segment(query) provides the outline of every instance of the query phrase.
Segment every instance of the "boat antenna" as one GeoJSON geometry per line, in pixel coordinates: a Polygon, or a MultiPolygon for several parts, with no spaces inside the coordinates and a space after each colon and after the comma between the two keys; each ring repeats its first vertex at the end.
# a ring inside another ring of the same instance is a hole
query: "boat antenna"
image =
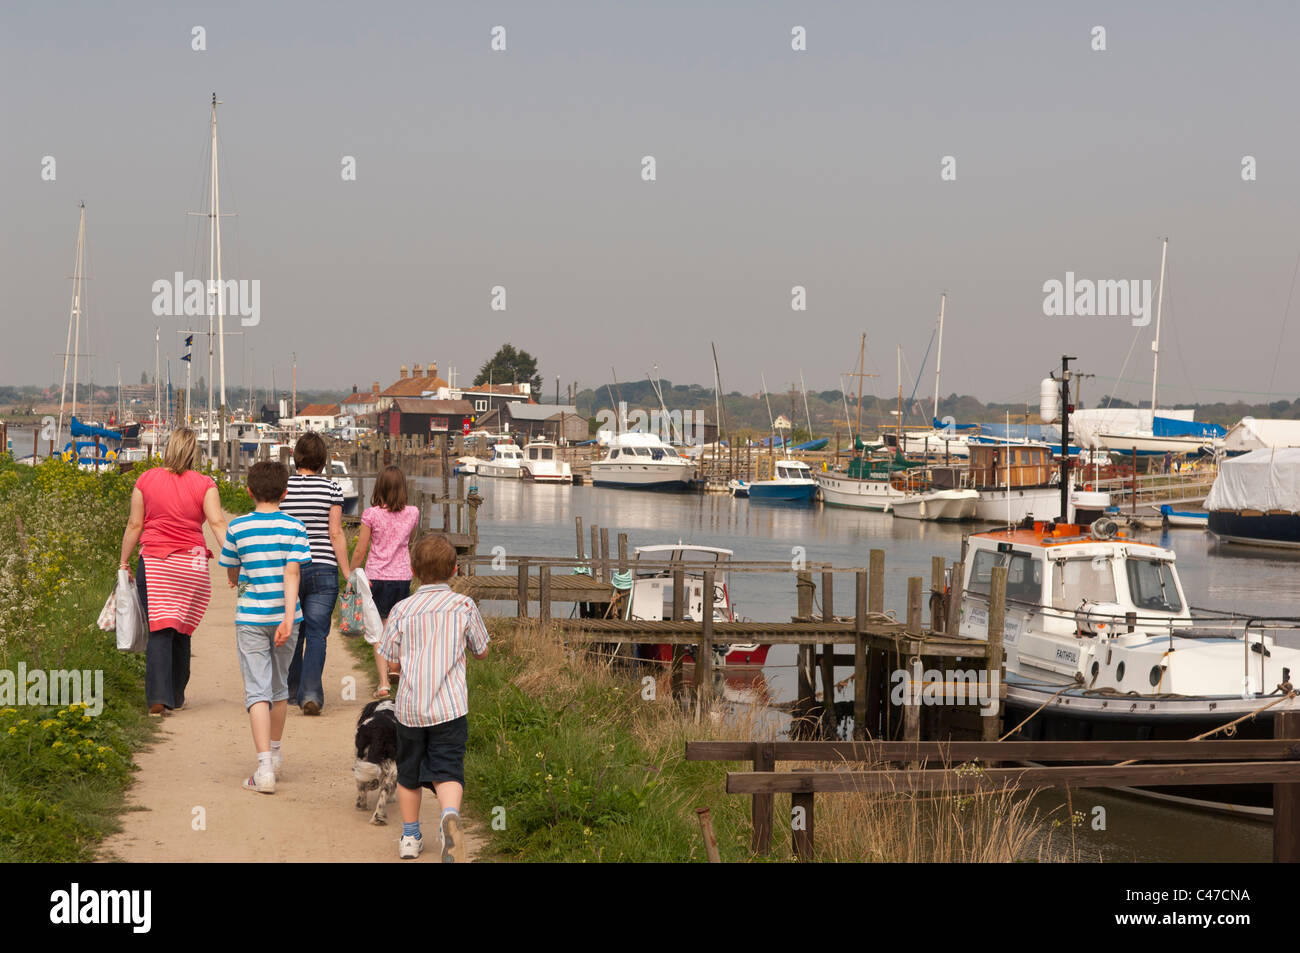
{"type": "Polygon", "coordinates": [[[1078,358],[1063,355],[1061,369],[1061,462],[1060,479],[1061,485],[1060,522],[1069,522],[1069,513],[1068,509],[1070,464],[1069,447],[1070,432],[1069,423],[1073,408],[1070,402],[1070,377],[1069,362],[1078,358]]]}

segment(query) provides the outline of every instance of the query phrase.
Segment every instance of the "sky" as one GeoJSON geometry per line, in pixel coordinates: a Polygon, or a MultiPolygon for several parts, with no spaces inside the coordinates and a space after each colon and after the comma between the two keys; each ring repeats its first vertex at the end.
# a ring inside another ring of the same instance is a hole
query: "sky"
{"type": "MultiPolygon", "coordinates": [[[[1068,352],[1087,379],[1083,395],[1150,399],[1152,330],[1125,316],[1044,315],[1046,281],[1159,279],[1161,239],[1169,238],[1160,352],[1160,403],[1296,397],[1300,334],[1288,311],[1300,253],[1300,124],[1294,122],[1300,6],[1288,3],[857,3],[853,2],[77,3],[56,1],[0,9],[0,384],[57,383],[63,367],[80,201],[86,204],[88,253],[82,380],[135,382],[153,366],[154,327],[178,380],[181,329],[197,319],[154,315],[154,281],[206,276],[207,199],[211,94],[219,95],[224,277],[260,283],[259,323],[227,338],[227,386],[286,387],[295,354],[300,388],[345,390],[396,380],[400,365],[433,362],[463,385],[504,341],[535,354],[550,399],[557,378],[586,388],[658,374],[677,383],[711,384],[715,343],[726,390],[784,390],[802,374],[810,390],[839,388],[866,333],[867,393],[893,395],[900,346],[910,394],[947,291],[941,390],[993,401],[1036,400],[1039,382],[1068,352]],[[806,310],[792,310],[794,287],[805,288],[806,310]],[[505,311],[492,309],[495,287],[505,288],[505,311]],[[655,180],[644,179],[644,156],[655,157],[655,180]],[[802,26],[807,49],[791,49],[802,26]],[[506,49],[491,49],[499,25],[506,49]]],[[[916,393],[933,393],[933,350],[916,393]]]]}

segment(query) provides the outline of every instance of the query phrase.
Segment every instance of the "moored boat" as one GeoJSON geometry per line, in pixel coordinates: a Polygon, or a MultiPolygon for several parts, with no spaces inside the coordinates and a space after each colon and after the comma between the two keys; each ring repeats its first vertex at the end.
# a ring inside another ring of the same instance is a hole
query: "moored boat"
{"type": "MultiPolygon", "coordinates": [[[[1176,570],[1174,551],[1122,535],[1110,521],[1098,521],[1090,533],[1077,525],[1036,522],[1033,527],[977,533],[967,537],[964,579],[960,580],[960,635],[987,639],[991,574],[995,566],[1007,569],[1003,640],[1006,653],[1006,721],[1013,726],[1025,721],[1013,737],[1026,740],[1187,739],[1218,728],[1246,714],[1257,715],[1236,726],[1237,736],[1270,737],[1272,712],[1295,705],[1292,701],[1261,711],[1283,694],[1281,686],[1300,670],[1300,650],[1279,645],[1272,633],[1295,629],[1295,621],[1254,619],[1191,609],[1176,570]]],[[[1269,810],[1270,788],[1262,786],[1221,788],[1174,788],[1140,792],[1202,805],[1259,813],[1269,810]]]]}
{"type": "Polygon", "coordinates": [[[899,518],[933,521],[964,521],[973,519],[980,496],[978,491],[971,489],[948,489],[910,493],[890,504],[890,513],[899,518]]]}
{"type": "Polygon", "coordinates": [[[591,474],[593,485],[599,487],[676,491],[689,489],[696,470],[691,462],[655,434],[636,432],[626,432],[614,436],[604,459],[591,462],[591,474]]]}
{"type": "Polygon", "coordinates": [[[541,483],[573,483],[573,477],[570,464],[560,459],[557,445],[549,441],[530,441],[523,449],[522,467],[524,479],[541,483]]]}
{"type": "Polygon", "coordinates": [[[476,475],[480,476],[513,479],[520,479],[524,475],[522,450],[515,443],[503,441],[494,445],[492,457],[485,461],[481,461],[477,466],[476,475]]]}
{"type": "Polygon", "coordinates": [[[774,462],[774,476],[770,479],[752,481],[748,485],[748,495],[751,500],[766,502],[802,504],[811,503],[815,498],[819,486],[812,476],[812,472],[807,464],[797,460],[787,458],[774,462]]]}
{"type": "Polygon", "coordinates": [[[1227,543],[1275,548],[1300,549],[1300,448],[1263,448],[1223,460],[1205,504],[1208,528],[1220,540],[1227,543]]]}

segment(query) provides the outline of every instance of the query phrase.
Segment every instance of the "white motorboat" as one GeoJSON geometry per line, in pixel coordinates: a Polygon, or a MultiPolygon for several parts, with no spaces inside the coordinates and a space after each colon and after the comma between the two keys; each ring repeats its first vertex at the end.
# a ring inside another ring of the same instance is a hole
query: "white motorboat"
{"type": "MultiPolygon", "coordinates": [[[[629,620],[660,621],[672,619],[673,573],[664,563],[678,562],[682,564],[685,593],[683,610],[686,619],[697,622],[703,620],[703,571],[709,568],[714,571],[713,616],[714,622],[730,622],[736,619],[728,588],[727,563],[733,554],[731,549],[680,543],[635,547],[631,573],[631,589],[624,617],[629,620]]],[[[716,663],[728,666],[763,666],[770,646],[756,643],[715,645],[716,663]]],[[[643,647],[640,657],[672,662],[672,645],[661,644],[643,647]]],[[[688,650],[684,660],[688,665],[694,661],[688,650]]]]}
{"type": "MultiPolygon", "coordinates": [[[[1272,633],[1295,630],[1294,620],[1251,619],[1191,609],[1175,567],[1174,551],[1123,536],[1111,520],[1098,520],[1089,532],[1076,525],[1036,522],[1033,527],[977,533],[966,538],[964,578],[956,582],[961,636],[987,639],[991,572],[998,565],[1008,570],[1003,640],[1006,653],[1006,724],[1027,722],[1016,735],[1024,740],[1187,739],[1219,727],[1245,714],[1258,713],[1235,728],[1238,737],[1272,737],[1272,714],[1296,707],[1294,700],[1260,711],[1300,669],[1300,650],[1279,645],[1272,633]]],[[[1182,787],[1140,792],[1202,805],[1261,813],[1270,809],[1268,785],[1213,790],[1182,787]]]]}
{"type": "Polygon", "coordinates": [[[463,473],[469,475],[476,475],[478,471],[478,467],[484,462],[475,456],[464,456],[457,458],[457,463],[456,472],[463,473]]]}
{"type": "Polygon", "coordinates": [[[549,441],[531,441],[524,447],[522,465],[525,479],[533,482],[556,483],[572,483],[572,471],[569,463],[560,459],[557,445],[549,441]]]}
{"type": "Polygon", "coordinates": [[[346,514],[357,513],[359,494],[346,466],[343,461],[331,458],[328,464],[328,476],[340,486],[344,500],[342,511],[346,514]]]}
{"type": "Polygon", "coordinates": [[[889,510],[894,516],[901,518],[934,521],[966,521],[974,518],[980,493],[972,489],[947,489],[907,494],[901,499],[891,502],[889,510]]]}
{"type": "Polygon", "coordinates": [[[522,451],[515,443],[503,441],[494,445],[492,457],[488,460],[479,463],[476,470],[478,476],[514,479],[520,479],[524,476],[522,451]]]}
{"type": "Polygon", "coordinates": [[[612,438],[606,456],[601,460],[591,462],[592,485],[603,487],[673,491],[683,491],[689,488],[694,478],[695,466],[654,433],[624,432],[612,438]]]}

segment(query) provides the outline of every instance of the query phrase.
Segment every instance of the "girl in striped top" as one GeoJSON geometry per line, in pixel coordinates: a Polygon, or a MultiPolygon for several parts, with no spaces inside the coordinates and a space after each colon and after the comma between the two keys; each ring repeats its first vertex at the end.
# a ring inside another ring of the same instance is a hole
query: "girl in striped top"
{"type": "Polygon", "coordinates": [[[339,572],[346,578],[350,572],[346,541],[341,522],[343,499],[340,485],[321,474],[329,460],[326,444],[319,434],[308,432],[298,439],[293,452],[296,474],[290,477],[286,496],[279,506],[282,512],[299,520],[306,526],[312,561],[302,569],[299,593],[303,618],[299,625],[298,638],[288,676],[289,699],[307,715],[319,715],[324,705],[323,674],[328,636],[339,591],[339,572]]]}

